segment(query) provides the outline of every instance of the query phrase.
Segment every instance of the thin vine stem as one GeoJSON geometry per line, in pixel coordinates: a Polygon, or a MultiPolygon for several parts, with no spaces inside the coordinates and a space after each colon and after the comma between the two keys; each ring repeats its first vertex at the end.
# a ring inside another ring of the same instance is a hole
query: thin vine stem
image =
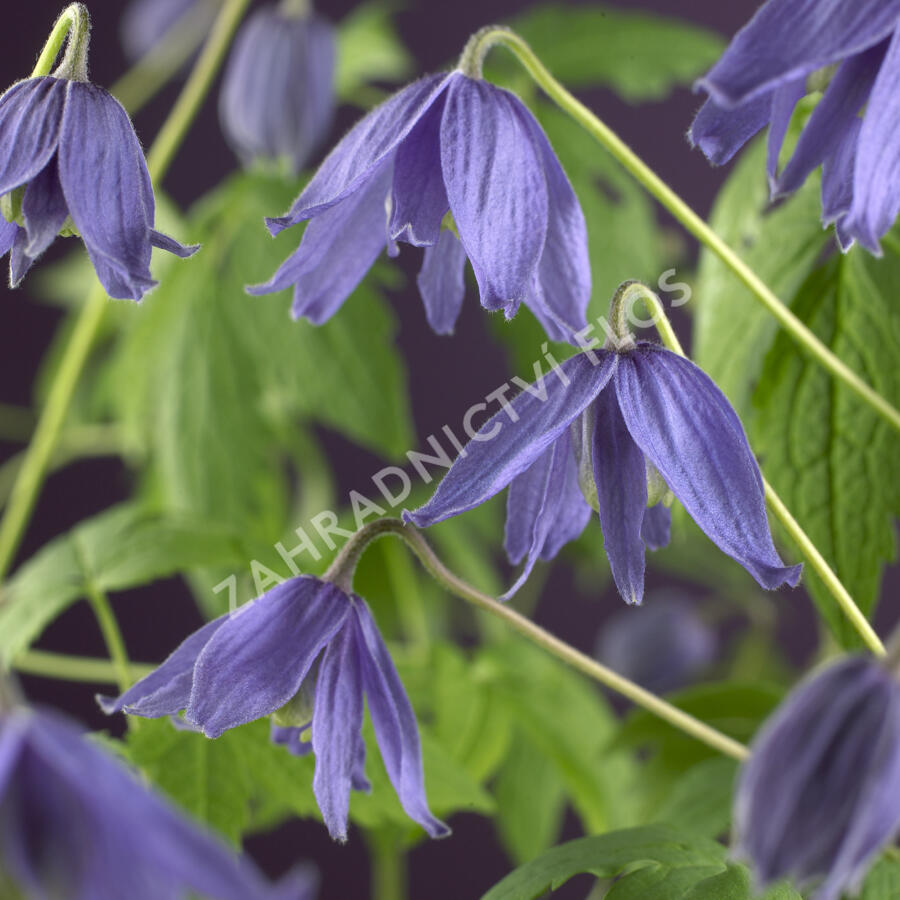
{"type": "MultiPolygon", "coordinates": [[[[111,660],[55,653],[37,650],[28,650],[20,653],[12,660],[11,667],[21,673],[36,676],[58,680],[98,684],[119,685],[119,674],[116,666],[111,660]]],[[[151,665],[129,662],[129,672],[133,678],[140,679],[151,673],[156,667],[151,665]]]]}
{"type": "Polygon", "coordinates": [[[352,573],[361,555],[371,541],[390,534],[400,537],[415,554],[429,574],[449,592],[503,621],[520,634],[570,666],[630,700],[673,726],[723,754],[742,762],[750,754],[747,747],[683,711],[596,661],[550,633],[511,607],[478,590],[460,578],[445,566],[421,533],[412,525],[404,525],[399,519],[381,519],[363,527],[346,543],[324,577],[347,590],[352,586],[352,573]]]}
{"type": "Polygon", "coordinates": [[[482,61],[491,47],[500,44],[510,49],[532,78],[558,106],[604,146],[617,161],[698,240],[717,256],[734,273],[792,337],[800,345],[837,379],[842,382],[895,429],[900,432],[900,411],[862,379],[823,343],[777,296],[723,239],[674,191],[627,146],[624,141],[590,110],[557,81],[524,40],[510,29],[492,25],[474,34],[462,55],[460,68],[473,77],[480,77],[482,61]]]}
{"type": "MultiPolygon", "coordinates": [[[[885,656],[887,651],[883,643],[844,585],[769,482],[763,478],[765,497],[770,509],[797,545],[809,564],[821,579],[847,618],[870,650],[877,656],[885,656]]],[[[639,282],[634,282],[625,290],[638,292],[653,314],[655,325],[664,345],[673,352],[683,357],[688,358],[656,293],[639,282]]]]}
{"type": "Polygon", "coordinates": [[[63,65],[67,63],[73,64],[80,58],[81,64],[70,66],[75,76],[83,80],[87,79],[85,43],[89,38],[90,22],[86,7],[81,3],[72,3],[63,10],[56,22],[39,56],[32,73],[32,77],[46,76],[50,73],[64,43],[68,38],[68,44],[63,65]]]}
{"type": "Polygon", "coordinates": [[[116,674],[116,681],[121,693],[126,692],[133,682],[129,659],[120,628],[109,600],[105,593],[92,585],[88,585],[88,599],[100,629],[116,674]]]}
{"type": "MultiPolygon", "coordinates": [[[[74,393],[105,316],[107,297],[98,281],[93,288],[79,315],[51,386],[33,437],[25,455],[0,525],[0,584],[4,580],[12,565],[53,457],[74,393]]],[[[162,180],[212,84],[236,29],[250,0],[227,0],[197,61],[180,95],[147,155],[147,164],[152,182],[156,185],[162,180]]],[[[55,47],[57,54],[65,35],[64,31],[55,47]]],[[[49,40],[42,59],[52,48],[49,40]]],[[[58,22],[54,35],[62,26],[58,22]]],[[[81,6],[74,3],[68,10],[81,6]]]]}

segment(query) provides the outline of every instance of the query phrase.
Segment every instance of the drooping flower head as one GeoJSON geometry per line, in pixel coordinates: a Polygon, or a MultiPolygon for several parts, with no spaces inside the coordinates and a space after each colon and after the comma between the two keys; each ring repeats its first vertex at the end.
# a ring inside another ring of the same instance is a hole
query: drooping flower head
{"type": "Polygon", "coordinates": [[[640,608],[624,608],[602,624],[597,644],[596,658],[619,674],[641,685],[656,694],[663,694],[685,686],[714,661],[717,643],[715,630],[704,621],[690,600],[678,591],[659,589],[647,595],[645,605],[640,608]]]}
{"type": "Polygon", "coordinates": [[[126,56],[133,61],[138,60],[162,41],[179,41],[184,39],[185,33],[202,35],[208,33],[222,0],[131,0],[124,12],[121,22],[121,39],[126,56]]]}
{"type": "Polygon", "coordinates": [[[899,0],[768,0],[735,38],[715,66],[697,84],[710,95],[691,127],[690,138],[715,165],[727,162],[747,140],[768,124],[768,171],[773,197],[794,192],[814,169],[822,165],[822,214],[825,225],[835,222],[837,238],[846,251],[855,240],[874,253],[880,253],[879,240],[892,225],[900,209],[900,13],[899,0]],[[778,172],[779,155],[795,106],[809,91],[830,78],[821,99],[809,119],[787,165],[778,172]]]}
{"type": "Polygon", "coordinates": [[[337,840],[346,840],[350,790],[368,790],[364,772],[365,746],[361,733],[365,697],[387,773],[407,814],[433,837],[445,836],[450,831],[430,813],[425,794],[421,751],[416,718],[388,651],[365,602],[331,583],[300,575],[275,588],[253,602],[204,626],[184,641],[162,665],[116,700],[101,698],[103,710],[148,717],[173,716],[184,710],[184,721],[214,739],[227,730],[268,715],[282,712],[277,721],[293,720],[292,725],[276,727],[272,737],[297,752],[304,752],[301,739],[309,736],[316,761],[313,788],[329,832],[337,840]]]}
{"type": "Polygon", "coordinates": [[[227,139],[246,166],[258,160],[286,161],[293,174],[299,172],[326,135],[333,119],[335,104],[334,84],[335,44],[334,31],[330,23],[307,9],[295,14],[283,3],[281,7],[267,6],[256,10],[242,27],[235,40],[224,76],[219,106],[220,121],[227,139]]]}
{"type": "Polygon", "coordinates": [[[314,900],[315,883],[308,871],[293,872],[277,886],[269,885],[249,860],[236,856],[222,841],[192,823],[128,772],[120,763],[85,738],[78,726],[58,714],[18,708],[0,715],[0,866],[27,897],[61,900],[181,900],[195,892],[216,900],[314,900]]]}
{"type": "Polygon", "coordinates": [[[714,383],[691,362],[655,344],[639,342],[619,351],[604,349],[576,354],[512,400],[473,436],[425,506],[403,516],[423,528],[478,506],[509,485],[505,547],[513,564],[525,559],[524,570],[507,597],[523,584],[538,558],[551,559],[565,543],[579,536],[590,517],[590,507],[598,512],[613,578],[625,602],[639,604],[643,598],[645,546],[655,550],[669,542],[671,495],[679,500],[705,533],[767,589],[798,582],[801,566],[784,567],[773,545],[766,514],[761,475],[737,415],[714,383]]]}
{"type": "Polygon", "coordinates": [[[396,256],[398,241],[426,248],[418,282],[429,324],[438,333],[451,333],[464,296],[463,274],[466,257],[471,262],[484,308],[513,317],[523,301],[541,321],[550,336],[563,341],[583,326],[591,288],[585,224],[580,205],[543,131],[529,110],[515,95],[458,69],[448,74],[431,75],[413,83],[370,112],[336,146],[284,217],[267,220],[273,234],[310,219],[299,246],[267,284],[248,289],[256,295],[294,287],[293,315],[321,324],[336,312],[385,247],[396,256]]]}
{"type": "Polygon", "coordinates": [[[846,658],[813,674],[791,693],[755,739],[737,789],[734,811],[737,854],[751,863],[759,886],[789,877],[802,889],[819,884],[813,900],[835,900],[858,889],[874,855],[896,837],[900,828],[900,683],[876,661],[861,656],[846,658]]]}
{"type": "Polygon", "coordinates": [[[0,251],[10,252],[10,282],[14,287],[59,234],[81,236],[101,283],[111,297],[138,300],[156,284],[148,270],[153,246],[186,258],[198,249],[182,245],[153,229],[155,208],[153,189],[141,147],[126,111],[107,91],[86,81],[86,34],[80,41],[70,38],[69,50],[54,75],[31,77],[12,86],[0,98],[0,194],[3,223],[0,229],[0,251]]]}

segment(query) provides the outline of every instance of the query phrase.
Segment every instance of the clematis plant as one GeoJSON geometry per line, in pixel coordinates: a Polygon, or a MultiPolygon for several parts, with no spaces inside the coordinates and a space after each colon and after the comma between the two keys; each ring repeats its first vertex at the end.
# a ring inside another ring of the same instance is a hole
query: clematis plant
{"type": "Polygon", "coordinates": [[[873,253],[880,253],[880,238],[889,230],[900,211],[900,191],[895,174],[900,156],[897,96],[900,85],[900,4],[894,0],[768,0],[736,37],[716,65],[697,84],[710,96],[692,124],[689,137],[715,165],[725,163],[756,133],[769,124],[767,165],[773,198],[794,192],[813,170],[822,165],[822,217],[825,224],[835,223],[836,235],[844,251],[857,241],[873,253]],[[797,102],[825,81],[821,99],[811,114],[787,164],[779,171],[779,155],[797,102]]]}
{"type": "Polygon", "coordinates": [[[230,729],[268,715],[277,715],[273,739],[297,753],[302,752],[301,734],[309,730],[316,766],[313,788],[331,837],[345,842],[350,791],[370,789],[364,773],[365,747],[361,734],[365,697],[387,772],[406,813],[433,837],[446,836],[450,830],[430,813],[425,793],[421,751],[415,715],[366,602],[332,583],[301,575],[277,587],[255,601],[211,622],[187,638],[159,668],[116,699],[100,698],[103,711],[149,717],[174,716],[184,710],[186,723],[213,739],[230,729]],[[301,720],[287,726],[282,723],[298,716],[301,720]]]}
{"type": "Polygon", "coordinates": [[[6,223],[0,230],[0,255],[10,254],[10,284],[17,287],[34,262],[60,234],[81,236],[101,283],[111,297],[138,300],[156,284],[148,269],[153,246],[185,258],[200,248],[187,247],[153,229],[155,204],[154,195],[143,152],[127,113],[112,95],[87,80],[89,24],[86,10],[78,4],[78,26],[70,36],[66,54],[53,75],[31,77],[12,86],[0,98],[0,210],[6,223]]]}
{"type": "Polygon", "coordinates": [[[465,53],[460,70],[426,77],[405,88],[365,116],[334,148],[286,215],[267,220],[273,235],[310,219],[299,246],[268,283],[249,288],[256,295],[294,287],[293,315],[320,325],[334,315],[384,249],[396,256],[398,241],[426,248],[418,283],[431,329],[441,334],[452,333],[465,293],[463,273],[466,257],[471,262],[484,308],[512,318],[525,302],[553,339],[566,340],[584,325],[591,284],[584,217],[575,194],[539,123],[515,94],[488,83],[467,63],[465,53]]]}
{"type": "MultiPolygon", "coordinates": [[[[620,329],[620,348],[589,350],[577,354],[518,395],[476,432],[425,505],[403,517],[423,528],[476,507],[510,485],[505,546],[512,562],[525,559],[524,571],[505,596],[509,597],[524,583],[539,557],[548,558],[583,531],[591,507],[598,512],[606,551],[616,585],[626,603],[640,604],[644,589],[645,546],[655,550],[669,542],[670,491],[720,549],[739,562],[766,590],[798,583],[801,566],[785,566],[775,550],[766,514],[762,479],[739,418],[717,386],[695,365],[673,352],[646,341],[635,342],[620,329]]],[[[617,305],[623,290],[614,297],[612,322],[621,318],[617,305]]]]}

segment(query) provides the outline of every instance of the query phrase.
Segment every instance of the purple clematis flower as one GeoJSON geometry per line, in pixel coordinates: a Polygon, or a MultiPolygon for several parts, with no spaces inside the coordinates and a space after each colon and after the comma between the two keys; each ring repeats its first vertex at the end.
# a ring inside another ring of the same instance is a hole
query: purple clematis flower
{"type": "Polygon", "coordinates": [[[16,287],[39,255],[61,234],[80,233],[101,283],[111,297],[138,300],[156,284],[148,270],[153,246],[185,258],[199,248],[186,247],[153,229],[155,206],[152,186],[140,144],[125,110],[106,90],[84,81],[43,75],[16,83],[0,97],[0,187],[4,224],[0,231],[0,250],[10,253],[10,282],[16,287]]]}
{"type": "Polygon", "coordinates": [[[526,558],[524,571],[506,598],[521,586],[538,558],[549,558],[581,532],[589,516],[588,504],[598,511],[611,570],[620,594],[629,604],[642,602],[646,545],[652,550],[668,543],[670,516],[666,503],[671,490],[706,534],[726,553],[738,561],[767,589],[798,582],[801,566],[784,566],[775,550],[766,516],[762,478],[738,417],[714,383],[691,362],[657,345],[643,342],[622,353],[604,349],[575,355],[517,396],[479,430],[445,476],[431,500],[418,510],[403,513],[405,519],[423,528],[477,506],[510,484],[505,544],[512,562],[526,558]]]}
{"type": "Polygon", "coordinates": [[[684,687],[714,661],[717,645],[716,632],[699,616],[694,604],[684,595],[674,590],[657,590],[646,598],[648,602],[640,609],[624,608],[602,625],[596,652],[597,659],[620,674],[657,694],[663,694],[684,687]]]}
{"type": "Polygon", "coordinates": [[[121,37],[126,56],[135,62],[164,40],[181,40],[186,33],[201,36],[209,31],[222,0],[131,0],[125,11],[121,23],[121,37]]]}
{"type": "Polygon", "coordinates": [[[310,219],[299,247],[267,284],[248,289],[256,295],[294,287],[293,314],[319,324],[329,319],[358,284],[385,246],[395,256],[397,240],[426,248],[418,283],[430,326],[438,333],[451,333],[464,297],[463,269],[467,257],[472,264],[484,308],[513,317],[523,301],[540,320],[551,337],[563,340],[584,326],[591,285],[584,218],[578,200],[547,139],[533,115],[514,94],[457,71],[421,78],[366,115],[337,145],[284,217],[267,220],[272,234],[310,219]]]}
{"type": "Polygon", "coordinates": [[[737,855],[750,861],[760,886],[788,876],[802,889],[820,883],[813,900],[838,900],[845,892],[855,895],[875,854],[895,839],[900,829],[900,683],[875,660],[859,656],[846,658],[813,674],[794,690],[764,727],[754,743],[737,788],[734,811],[737,855]]]}
{"type": "Polygon", "coordinates": [[[824,224],[836,223],[836,234],[843,249],[848,249],[855,240],[874,253],[880,254],[879,239],[891,228],[900,207],[900,0],[768,0],[735,38],[711,71],[697,83],[710,97],[696,117],[688,136],[715,165],[727,162],[748,139],[769,123],[768,168],[773,197],[794,192],[812,171],[822,164],[822,212],[824,224]],[[836,67],[785,168],[778,173],[779,155],[795,105],[810,90],[808,79],[830,65],[836,67]]]}
{"type": "Polygon", "coordinates": [[[19,708],[0,716],[0,858],[7,873],[28,897],[79,900],[180,900],[193,891],[217,900],[314,900],[315,880],[309,870],[296,870],[276,886],[269,885],[248,859],[236,856],[222,841],[195,825],[131,775],[120,763],[85,738],[77,725],[57,714],[19,708]]]}
{"type": "Polygon", "coordinates": [[[275,588],[252,603],[207,624],[184,641],[160,667],[117,699],[99,698],[104,711],[152,717],[185,713],[185,721],[212,739],[240,725],[277,712],[276,719],[310,717],[293,728],[277,728],[272,737],[299,753],[301,732],[309,728],[316,765],[313,788],[329,832],[336,840],[346,840],[350,790],[368,790],[364,773],[365,747],[361,734],[365,696],[387,773],[407,814],[433,837],[448,835],[449,829],[431,814],[426,800],[420,742],[415,715],[366,602],[334,585],[309,576],[298,576],[275,588]]]}
{"type": "Polygon", "coordinates": [[[286,160],[293,174],[297,174],[327,134],[332,121],[335,107],[334,79],[335,57],[334,29],[326,20],[314,14],[292,15],[274,7],[263,7],[255,12],[242,27],[236,38],[225,73],[219,104],[220,121],[227,139],[244,164],[249,166],[257,160],[286,160]]]}

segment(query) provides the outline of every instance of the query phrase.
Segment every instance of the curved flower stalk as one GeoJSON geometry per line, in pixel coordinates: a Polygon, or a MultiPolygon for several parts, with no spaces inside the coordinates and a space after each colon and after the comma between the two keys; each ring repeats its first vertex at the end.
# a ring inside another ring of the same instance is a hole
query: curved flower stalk
{"type": "Polygon", "coordinates": [[[65,897],[74,900],[114,900],[126,896],[133,900],[180,900],[193,891],[216,900],[314,900],[316,880],[308,870],[297,869],[276,886],[268,884],[249,859],[238,857],[219,839],[195,825],[136,779],[122,765],[86,739],[75,724],[55,713],[17,708],[0,716],[0,858],[7,873],[28,897],[65,897]]]}
{"type": "Polygon", "coordinates": [[[107,91],[87,81],[88,24],[86,11],[76,3],[76,21],[64,59],[52,75],[38,75],[12,85],[0,98],[0,201],[4,222],[0,235],[0,253],[10,253],[10,285],[17,286],[35,261],[60,234],[81,236],[101,283],[110,297],[139,300],[155,285],[149,267],[153,246],[185,258],[199,248],[185,246],[153,229],[155,208],[153,188],[141,147],[125,109],[107,91]]]}
{"type": "Polygon", "coordinates": [[[220,122],[227,140],[246,166],[258,161],[286,162],[290,171],[297,175],[325,137],[332,123],[335,106],[334,72],[335,66],[335,35],[331,24],[313,12],[292,13],[279,7],[267,6],[255,11],[237,34],[225,72],[219,103],[220,122]]]}
{"type": "Polygon", "coordinates": [[[276,714],[273,739],[299,754],[310,747],[317,758],[313,788],[329,832],[336,840],[346,840],[350,791],[370,788],[364,774],[365,746],[360,733],[365,697],[385,766],[405,812],[434,838],[447,835],[450,830],[430,813],[425,795],[423,767],[416,718],[384,642],[364,600],[331,583],[299,575],[236,611],[212,621],[185,640],[159,668],[116,699],[99,698],[105,713],[123,712],[144,717],[175,716],[184,710],[184,721],[210,738],[267,715],[276,714]]]}
{"type": "Polygon", "coordinates": [[[647,595],[643,609],[639,611],[629,608],[622,609],[602,624],[595,654],[600,661],[621,675],[641,685],[656,694],[663,694],[686,686],[714,661],[718,644],[715,630],[703,620],[687,596],[676,590],[659,589],[647,595]]]}
{"type": "Polygon", "coordinates": [[[554,339],[565,340],[584,325],[591,284],[584,217],[575,194],[542,129],[525,105],[513,94],[458,70],[423,78],[405,88],[365,116],[332,151],[285,216],[267,220],[273,234],[311,219],[298,249],[266,284],[247,289],[254,294],[270,293],[294,286],[293,314],[319,324],[332,317],[384,249],[396,256],[398,241],[426,248],[418,283],[430,326],[439,334],[453,331],[464,295],[465,258],[472,264],[484,308],[513,317],[524,301],[554,339]]]}
{"type": "Polygon", "coordinates": [[[900,120],[900,4],[897,0],[769,0],[736,36],[719,61],[697,85],[710,95],[691,127],[690,138],[715,165],[727,162],[748,139],[768,124],[768,171],[773,198],[794,192],[814,169],[822,166],[822,215],[825,225],[835,222],[837,238],[845,251],[855,242],[880,255],[880,238],[890,229],[900,209],[900,140],[897,135],[900,120]],[[786,166],[778,171],[779,155],[795,106],[814,86],[831,77],[786,166]]]}
{"type": "Polygon", "coordinates": [[[454,463],[429,502],[415,512],[404,511],[404,519],[423,528],[475,507],[510,485],[505,546],[512,562],[525,557],[524,571],[505,597],[511,596],[526,579],[538,558],[549,558],[582,531],[591,506],[598,512],[613,578],[625,602],[639,604],[643,598],[645,550],[668,544],[671,494],[678,498],[704,532],[726,553],[743,565],[764,589],[797,584],[802,566],[784,566],[775,549],[767,521],[762,478],[738,417],[714,383],[695,364],[657,345],[641,342],[622,351],[600,350],[577,354],[520,394],[481,428],[454,463]]]}
{"type": "Polygon", "coordinates": [[[900,830],[900,683],[879,663],[867,657],[850,657],[814,673],[791,693],[754,741],[738,785],[734,811],[737,854],[751,863],[759,886],[790,877],[801,889],[818,885],[814,900],[838,900],[843,894],[857,891],[875,854],[893,840],[900,830]]]}

